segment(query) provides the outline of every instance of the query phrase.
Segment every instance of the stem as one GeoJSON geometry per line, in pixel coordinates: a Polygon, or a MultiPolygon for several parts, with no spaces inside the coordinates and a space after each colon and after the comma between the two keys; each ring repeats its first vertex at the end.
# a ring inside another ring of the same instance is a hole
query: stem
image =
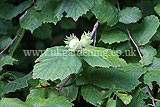
{"type": "Polygon", "coordinates": [[[150,94],[149,88],[150,87],[146,86],[147,91],[150,97],[151,95],[152,99],[152,103],[154,107],[156,107],[154,97],[152,97],[151,92],[150,94]]]}
{"type": "MultiPolygon", "coordinates": [[[[124,24],[125,27],[129,37],[132,42],[136,48],[137,51],[141,59],[142,59],[142,55],[139,49],[139,48],[133,39],[129,31],[127,26],[124,24]]],[[[119,2],[120,1],[116,0],[118,7],[118,11],[120,12],[121,11],[119,2]]]]}
{"type": "Polygon", "coordinates": [[[97,20],[93,28],[93,30],[92,30],[90,35],[91,35],[92,38],[94,34],[95,33],[97,28],[98,28],[99,22],[98,24],[98,20],[97,20]]]}
{"type": "Polygon", "coordinates": [[[71,74],[68,76],[67,77],[62,83],[59,87],[58,92],[58,96],[60,96],[60,94],[62,90],[62,89],[66,83],[67,83],[71,76],[71,74]]]}
{"type": "Polygon", "coordinates": [[[121,11],[119,2],[120,1],[116,0],[118,8],[119,13],[121,11]]]}
{"type": "Polygon", "coordinates": [[[28,11],[26,10],[24,14],[20,17],[20,20],[26,15],[28,11]]]}
{"type": "Polygon", "coordinates": [[[15,51],[19,45],[25,33],[25,29],[23,29],[23,30],[20,37],[13,48],[9,55],[12,56],[13,56],[13,55],[15,51]]]}
{"type": "MultiPolygon", "coordinates": [[[[125,25],[126,30],[130,39],[135,46],[141,59],[142,59],[142,56],[140,52],[139,48],[133,39],[129,31],[127,26],[125,25]]],[[[154,96],[153,98],[149,90],[148,86],[146,86],[148,94],[152,97],[152,102],[154,107],[156,107],[154,100],[154,96]]],[[[120,8],[119,2],[120,1],[116,0],[118,7],[119,13],[121,9],[120,8]]],[[[141,0],[141,3],[143,3],[143,0],[141,0]]]]}
{"type": "Polygon", "coordinates": [[[95,31],[94,43],[94,47],[96,44],[96,37],[97,33],[95,31]]]}
{"type": "Polygon", "coordinates": [[[142,55],[141,55],[139,47],[137,45],[133,39],[129,31],[127,26],[125,24],[126,30],[130,39],[136,48],[137,51],[141,59],[142,59],[142,55]]]}
{"type": "Polygon", "coordinates": [[[14,41],[19,37],[21,36],[19,35],[15,36],[15,37],[5,48],[5,49],[0,52],[0,55],[5,52],[14,41]]]}

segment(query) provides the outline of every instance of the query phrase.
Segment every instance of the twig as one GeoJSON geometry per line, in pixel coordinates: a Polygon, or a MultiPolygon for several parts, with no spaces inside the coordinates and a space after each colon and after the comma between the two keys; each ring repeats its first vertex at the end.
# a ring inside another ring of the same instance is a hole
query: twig
{"type": "Polygon", "coordinates": [[[13,56],[14,52],[15,52],[21,41],[24,36],[25,32],[25,29],[23,29],[20,37],[15,43],[14,45],[13,43],[13,49],[10,50],[12,51],[8,54],[11,56],[13,56]]]}
{"type": "Polygon", "coordinates": [[[137,45],[133,39],[129,31],[127,26],[125,24],[126,30],[130,39],[136,48],[139,55],[142,60],[142,55],[141,55],[139,47],[137,45]]]}
{"type": "Polygon", "coordinates": [[[58,96],[60,96],[60,94],[62,90],[62,89],[66,83],[67,83],[71,76],[71,73],[62,83],[59,87],[58,92],[58,96]]]}
{"type": "MultiPolygon", "coordinates": [[[[129,31],[127,26],[125,25],[126,30],[130,39],[136,48],[137,51],[141,59],[142,59],[142,54],[140,52],[139,48],[133,39],[129,31]]],[[[118,11],[120,12],[121,11],[119,2],[120,1],[116,0],[118,7],[118,11]]]]}
{"type": "Polygon", "coordinates": [[[94,43],[94,47],[96,44],[96,38],[97,32],[95,32],[94,43]]]}
{"type": "Polygon", "coordinates": [[[144,16],[144,11],[143,4],[143,0],[141,0],[141,6],[142,16],[144,16]]]}
{"type": "Polygon", "coordinates": [[[116,0],[118,8],[119,13],[121,11],[119,2],[120,1],[116,0]]]}
{"type": "Polygon", "coordinates": [[[93,30],[92,30],[90,35],[91,35],[92,38],[97,29],[99,24],[98,21],[99,20],[97,20],[93,28],[93,30]]]}
{"type": "Polygon", "coordinates": [[[14,41],[19,37],[20,37],[20,35],[16,35],[18,36],[15,36],[13,40],[5,47],[5,49],[0,52],[0,55],[5,52],[14,41]]]}
{"type": "Polygon", "coordinates": [[[151,95],[152,99],[152,103],[154,107],[156,107],[155,102],[154,96],[153,98],[149,90],[149,88],[150,87],[146,86],[147,91],[150,97],[151,95]]]}
{"type": "Polygon", "coordinates": [[[28,11],[24,11],[26,12],[20,17],[20,20],[26,15],[28,11]]]}
{"type": "MultiPolygon", "coordinates": [[[[141,59],[142,59],[142,56],[140,52],[139,48],[135,42],[134,41],[129,31],[127,26],[125,25],[126,30],[130,39],[135,46],[141,59]]],[[[156,107],[154,100],[154,96],[153,98],[149,90],[148,86],[146,86],[148,94],[152,97],[152,102],[154,107],[156,107]]],[[[120,6],[118,0],[116,0],[118,7],[119,13],[121,9],[120,10],[120,6]]],[[[143,1],[144,0],[142,0],[142,1],[143,1]]]]}

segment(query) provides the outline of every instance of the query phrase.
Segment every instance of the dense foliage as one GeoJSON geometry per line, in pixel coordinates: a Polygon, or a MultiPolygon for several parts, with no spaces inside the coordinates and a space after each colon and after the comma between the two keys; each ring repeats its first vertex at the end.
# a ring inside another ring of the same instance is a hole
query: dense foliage
{"type": "Polygon", "coordinates": [[[96,107],[94,106],[103,107],[160,107],[160,24],[159,20],[160,16],[160,2],[156,0],[77,0],[0,0],[0,83],[0,107],[70,107],[75,106],[79,107],[83,106],[96,107]]]}

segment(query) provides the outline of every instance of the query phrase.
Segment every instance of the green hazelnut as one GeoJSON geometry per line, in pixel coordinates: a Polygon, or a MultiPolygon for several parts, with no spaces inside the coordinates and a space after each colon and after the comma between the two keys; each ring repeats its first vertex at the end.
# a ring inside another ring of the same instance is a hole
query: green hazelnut
{"type": "Polygon", "coordinates": [[[91,39],[90,33],[86,33],[85,31],[81,37],[80,44],[81,42],[82,47],[86,47],[92,43],[94,41],[92,40],[91,39]]]}

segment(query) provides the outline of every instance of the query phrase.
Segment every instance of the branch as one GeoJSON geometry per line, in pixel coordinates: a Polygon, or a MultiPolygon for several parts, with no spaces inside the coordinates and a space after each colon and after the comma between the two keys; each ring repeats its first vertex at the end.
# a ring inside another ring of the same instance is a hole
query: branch
{"type": "Polygon", "coordinates": [[[25,32],[25,29],[23,29],[20,37],[15,43],[14,45],[13,43],[13,48],[10,53],[9,55],[12,56],[13,56],[13,55],[15,51],[19,45],[21,41],[24,36],[25,32]]]}
{"type": "Polygon", "coordinates": [[[66,83],[67,83],[71,76],[71,74],[68,76],[67,77],[62,83],[59,87],[58,92],[58,96],[60,96],[60,94],[62,90],[62,89],[66,83]]]}
{"type": "Polygon", "coordinates": [[[28,11],[26,10],[24,14],[20,17],[20,20],[26,15],[28,11]]]}
{"type": "Polygon", "coordinates": [[[90,35],[91,35],[92,38],[95,33],[94,42],[94,47],[96,43],[96,31],[98,27],[99,23],[98,24],[98,19],[96,22],[90,35]]]}
{"type": "Polygon", "coordinates": [[[94,43],[94,47],[96,44],[96,38],[97,32],[95,32],[94,43]]]}
{"type": "MultiPolygon", "coordinates": [[[[141,59],[142,59],[142,56],[140,52],[139,48],[133,39],[129,31],[127,26],[125,25],[126,30],[130,39],[135,46],[141,59]]],[[[152,102],[154,107],[156,107],[154,100],[154,96],[153,98],[149,90],[148,86],[146,86],[148,94],[152,97],[152,102]]],[[[121,11],[120,7],[119,2],[120,1],[116,0],[118,7],[119,13],[121,11]]],[[[143,5],[143,0],[141,0],[141,7],[143,7],[143,6],[142,3],[143,5]]],[[[142,10],[143,12],[143,9],[142,10]]]]}
{"type": "Polygon", "coordinates": [[[149,90],[149,88],[150,87],[146,86],[147,91],[150,97],[151,95],[152,99],[152,103],[154,107],[156,107],[155,102],[154,96],[153,98],[149,90]]]}
{"type": "MultiPolygon", "coordinates": [[[[140,53],[140,49],[139,48],[133,39],[129,31],[127,26],[125,25],[126,30],[130,39],[136,48],[137,51],[141,59],[142,59],[142,54],[140,53]]],[[[118,8],[119,13],[121,11],[119,2],[120,1],[116,0],[118,7],[118,8]]]]}
{"type": "Polygon", "coordinates": [[[133,39],[129,31],[127,26],[125,24],[126,30],[130,39],[136,48],[139,55],[142,60],[142,56],[139,48],[133,39]]]}
{"type": "Polygon", "coordinates": [[[116,0],[118,8],[119,13],[121,11],[119,2],[120,1],[116,0]]]}
{"type": "Polygon", "coordinates": [[[93,28],[93,30],[92,30],[90,35],[91,35],[92,38],[97,29],[99,24],[98,21],[99,20],[97,20],[93,28]]]}
{"type": "Polygon", "coordinates": [[[15,36],[15,37],[5,48],[5,49],[0,52],[0,55],[5,52],[14,41],[19,37],[21,36],[19,35],[15,36]]]}

